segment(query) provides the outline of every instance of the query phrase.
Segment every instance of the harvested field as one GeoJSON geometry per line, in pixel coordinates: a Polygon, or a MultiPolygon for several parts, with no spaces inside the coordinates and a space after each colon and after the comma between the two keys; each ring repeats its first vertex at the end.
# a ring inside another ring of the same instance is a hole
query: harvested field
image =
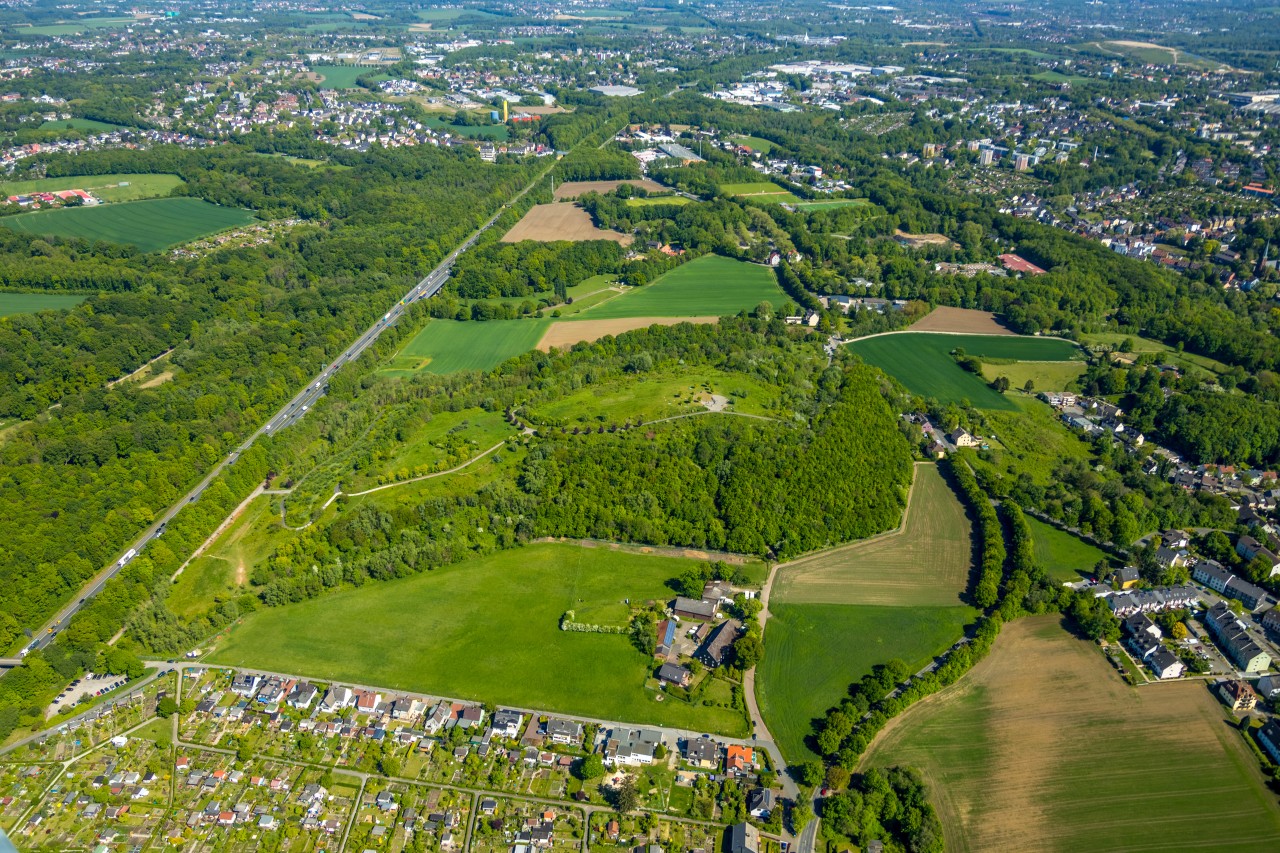
{"type": "Polygon", "coordinates": [[[846,604],[900,606],[960,606],[960,596],[968,582],[972,557],[971,528],[962,505],[934,465],[918,462],[904,523],[898,530],[802,558],[779,568],[773,591],[774,601],[792,604],[846,604]]]}
{"type": "Polygon", "coordinates": [[[944,306],[939,306],[909,327],[909,331],[947,332],[965,334],[1002,335],[1011,335],[1015,334],[1003,325],[994,313],[990,312],[944,306]]]}
{"type": "Polygon", "coordinates": [[[546,241],[566,240],[575,241],[598,240],[612,240],[626,246],[631,244],[633,238],[629,235],[596,228],[588,213],[575,205],[564,203],[534,205],[502,239],[505,243],[518,242],[523,240],[546,241]]]}
{"type": "Polygon", "coordinates": [[[944,235],[937,233],[928,233],[913,235],[899,229],[895,231],[895,239],[913,249],[931,245],[952,246],[952,241],[944,235]]]}
{"type": "Polygon", "coordinates": [[[649,179],[628,179],[624,180],[578,181],[561,183],[556,188],[554,197],[557,201],[576,198],[591,192],[603,194],[611,192],[623,184],[627,184],[642,188],[651,193],[670,192],[669,188],[649,179]]]}
{"type": "Polygon", "coordinates": [[[1056,615],[1021,619],[1005,626],[990,655],[954,686],[922,701],[889,724],[865,755],[862,767],[909,764],[922,770],[944,829],[948,851],[1118,851],[1197,850],[1272,851],[1280,831],[1280,805],[1266,787],[1255,758],[1202,682],[1163,683],[1136,689],[1125,686],[1093,645],[1067,634],[1056,615]]]}
{"type": "Polygon", "coordinates": [[[548,329],[536,347],[546,352],[553,348],[567,348],[579,342],[597,340],[607,335],[618,335],[631,330],[643,328],[653,325],[673,325],[684,322],[697,323],[716,323],[719,318],[715,316],[701,317],[642,317],[554,322],[548,329]]]}

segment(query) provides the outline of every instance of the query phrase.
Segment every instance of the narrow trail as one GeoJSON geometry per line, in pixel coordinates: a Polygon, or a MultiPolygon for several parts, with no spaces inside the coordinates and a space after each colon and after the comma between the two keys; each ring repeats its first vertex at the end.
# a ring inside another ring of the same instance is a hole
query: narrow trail
{"type": "MultiPolygon", "coordinates": [[[[267,492],[264,486],[260,484],[234,509],[175,572],[171,577],[171,582],[175,582],[189,564],[201,556],[213,543],[219,537],[235,522],[251,502],[259,496],[267,492]]],[[[271,494],[279,494],[279,491],[272,491],[271,494]]]]}

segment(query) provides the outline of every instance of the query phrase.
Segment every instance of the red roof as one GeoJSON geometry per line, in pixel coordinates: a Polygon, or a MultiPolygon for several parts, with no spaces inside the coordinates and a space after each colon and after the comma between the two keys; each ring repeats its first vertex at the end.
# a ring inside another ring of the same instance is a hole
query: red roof
{"type": "Polygon", "coordinates": [[[1034,275],[1044,274],[1047,271],[1015,254],[1001,254],[999,259],[1004,267],[1012,271],[1034,275]]]}

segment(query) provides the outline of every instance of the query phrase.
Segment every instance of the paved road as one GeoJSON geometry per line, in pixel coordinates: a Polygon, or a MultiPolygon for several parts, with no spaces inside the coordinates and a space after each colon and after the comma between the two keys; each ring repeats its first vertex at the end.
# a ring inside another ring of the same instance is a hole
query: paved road
{"type": "MultiPolygon", "coordinates": [[[[100,572],[80,591],[78,598],[65,606],[37,632],[22,653],[47,646],[89,599],[101,592],[105,585],[149,543],[162,535],[168,522],[186,505],[195,502],[218,475],[263,436],[272,434],[297,422],[325,394],[330,377],[345,364],[356,359],[416,301],[434,295],[444,286],[458,257],[475,243],[511,205],[517,202],[527,193],[554,167],[554,163],[535,177],[530,183],[457,247],[434,269],[412,288],[376,322],[366,330],[264,424],[215,465],[197,485],[166,510],[131,543],[115,562],[100,572]]],[[[16,665],[19,659],[0,659],[0,668],[16,665]]]]}

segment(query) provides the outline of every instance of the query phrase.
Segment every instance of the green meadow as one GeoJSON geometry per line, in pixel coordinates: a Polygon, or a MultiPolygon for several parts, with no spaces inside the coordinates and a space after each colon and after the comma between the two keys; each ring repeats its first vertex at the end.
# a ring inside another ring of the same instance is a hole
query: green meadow
{"type": "Polygon", "coordinates": [[[155,251],[254,222],[254,216],[246,211],[214,204],[197,199],[184,197],[148,200],[117,204],[33,211],[0,219],[0,224],[15,230],[33,234],[135,245],[144,252],[155,251]]]}

